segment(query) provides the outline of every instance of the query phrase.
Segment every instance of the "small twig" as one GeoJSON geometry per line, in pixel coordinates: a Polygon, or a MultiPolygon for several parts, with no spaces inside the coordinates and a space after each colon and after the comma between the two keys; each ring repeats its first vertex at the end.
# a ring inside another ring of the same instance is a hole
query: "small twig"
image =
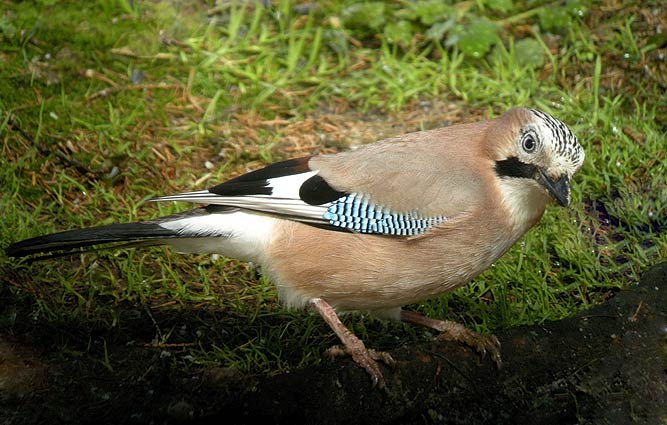
{"type": "Polygon", "coordinates": [[[453,368],[459,375],[465,379],[471,384],[473,388],[477,388],[476,383],[455,364],[443,354],[433,350],[425,350],[425,352],[435,357],[437,357],[443,360],[453,368]]]}
{"type": "Polygon", "coordinates": [[[182,87],[178,84],[155,83],[157,84],[139,84],[119,86],[112,87],[103,89],[86,97],[86,100],[92,100],[101,97],[105,97],[115,93],[127,90],[142,90],[165,89],[178,89],[182,87]]]}
{"type": "Polygon", "coordinates": [[[91,69],[87,69],[84,73],[84,76],[91,79],[95,79],[106,83],[110,85],[115,88],[117,88],[118,84],[111,79],[102,74],[95,71],[91,69]]]}
{"type": "Polygon", "coordinates": [[[639,313],[644,304],[644,302],[645,301],[641,300],[640,301],[635,312],[628,320],[631,322],[636,322],[638,318],[639,313]]]}
{"type": "Polygon", "coordinates": [[[186,347],[195,346],[198,344],[196,343],[146,343],[142,346],[146,347],[157,348],[173,348],[186,347]]]}
{"type": "Polygon", "coordinates": [[[163,340],[163,336],[160,328],[157,322],[154,317],[150,308],[148,305],[144,304],[143,306],[145,311],[151,320],[156,329],[159,339],[161,342],[163,340]]]}

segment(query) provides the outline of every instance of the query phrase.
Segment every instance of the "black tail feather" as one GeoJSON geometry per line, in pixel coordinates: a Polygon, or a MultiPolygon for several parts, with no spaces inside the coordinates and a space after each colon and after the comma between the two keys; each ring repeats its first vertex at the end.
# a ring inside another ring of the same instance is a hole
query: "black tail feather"
{"type": "Polygon", "coordinates": [[[142,241],[146,241],[148,245],[156,245],[161,244],[160,240],[179,237],[175,231],[164,228],[153,222],[137,222],[135,223],[114,224],[103,226],[72,230],[31,238],[11,244],[6,250],[7,255],[11,257],[24,257],[36,254],[51,254],[38,258],[42,259],[69,255],[86,251],[81,249],[97,245],[125,242],[130,242],[121,246],[133,246],[142,241]],[[150,243],[151,239],[156,243],[150,243]]]}

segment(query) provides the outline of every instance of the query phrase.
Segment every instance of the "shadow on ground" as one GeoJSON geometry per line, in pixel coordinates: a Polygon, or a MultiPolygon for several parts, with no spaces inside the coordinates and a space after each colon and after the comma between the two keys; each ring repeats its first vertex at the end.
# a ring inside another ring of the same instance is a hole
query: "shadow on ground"
{"type": "Polygon", "coordinates": [[[574,423],[665,423],[667,419],[667,262],[647,270],[639,284],[622,291],[602,305],[560,321],[505,330],[497,334],[503,345],[503,367],[498,371],[489,359],[482,360],[470,350],[457,344],[436,342],[403,347],[391,353],[399,364],[385,369],[388,391],[373,390],[364,371],[345,358],[275,376],[248,378],[225,368],[186,370],[173,367],[173,361],[162,351],[127,345],[125,363],[89,365],[82,357],[78,365],[76,352],[70,352],[71,364],[57,364],[45,353],[37,353],[30,347],[40,342],[0,333],[0,417],[3,423],[87,423],[101,420],[119,423],[302,423],[325,424],[342,423],[551,424],[574,423]],[[125,376],[122,366],[142,362],[143,374],[138,377],[131,366],[125,376]]]}

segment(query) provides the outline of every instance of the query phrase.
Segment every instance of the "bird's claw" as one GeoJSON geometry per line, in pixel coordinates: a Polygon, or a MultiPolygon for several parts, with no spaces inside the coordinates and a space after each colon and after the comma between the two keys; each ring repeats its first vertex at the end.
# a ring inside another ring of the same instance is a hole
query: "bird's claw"
{"type": "Polygon", "coordinates": [[[377,387],[381,389],[386,386],[386,382],[377,362],[380,361],[392,368],[396,363],[392,356],[388,353],[371,349],[367,349],[363,346],[347,345],[336,345],[329,348],[325,353],[328,357],[337,357],[345,355],[351,356],[354,362],[366,370],[371,379],[373,388],[377,387]]]}
{"type": "Polygon", "coordinates": [[[461,326],[461,328],[456,329],[456,332],[443,332],[436,339],[450,341],[454,340],[465,344],[475,349],[484,359],[488,353],[491,359],[496,365],[499,370],[502,366],[501,349],[501,343],[495,335],[489,335],[483,334],[473,331],[461,326]]]}

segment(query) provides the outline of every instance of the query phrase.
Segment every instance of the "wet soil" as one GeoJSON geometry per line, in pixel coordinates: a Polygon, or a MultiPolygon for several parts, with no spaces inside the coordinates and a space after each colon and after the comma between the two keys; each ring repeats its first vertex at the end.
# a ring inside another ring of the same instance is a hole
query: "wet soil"
{"type": "Polygon", "coordinates": [[[336,359],[273,376],[245,376],[223,367],[178,367],[168,351],[128,343],[127,336],[108,334],[105,349],[113,353],[113,361],[90,363],[79,346],[52,353],[37,335],[54,343],[59,333],[24,329],[24,333],[0,334],[0,422],[13,424],[110,422],[117,423],[298,423],[327,424],[342,423],[547,424],[578,423],[604,424],[635,423],[655,424],[667,422],[667,262],[647,270],[640,283],[617,293],[603,304],[561,321],[504,330],[497,334],[502,344],[503,367],[499,369],[467,348],[455,343],[433,342],[401,347],[391,352],[398,364],[384,368],[387,390],[372,389],[367,374],[348,359],[336,359]]]}

